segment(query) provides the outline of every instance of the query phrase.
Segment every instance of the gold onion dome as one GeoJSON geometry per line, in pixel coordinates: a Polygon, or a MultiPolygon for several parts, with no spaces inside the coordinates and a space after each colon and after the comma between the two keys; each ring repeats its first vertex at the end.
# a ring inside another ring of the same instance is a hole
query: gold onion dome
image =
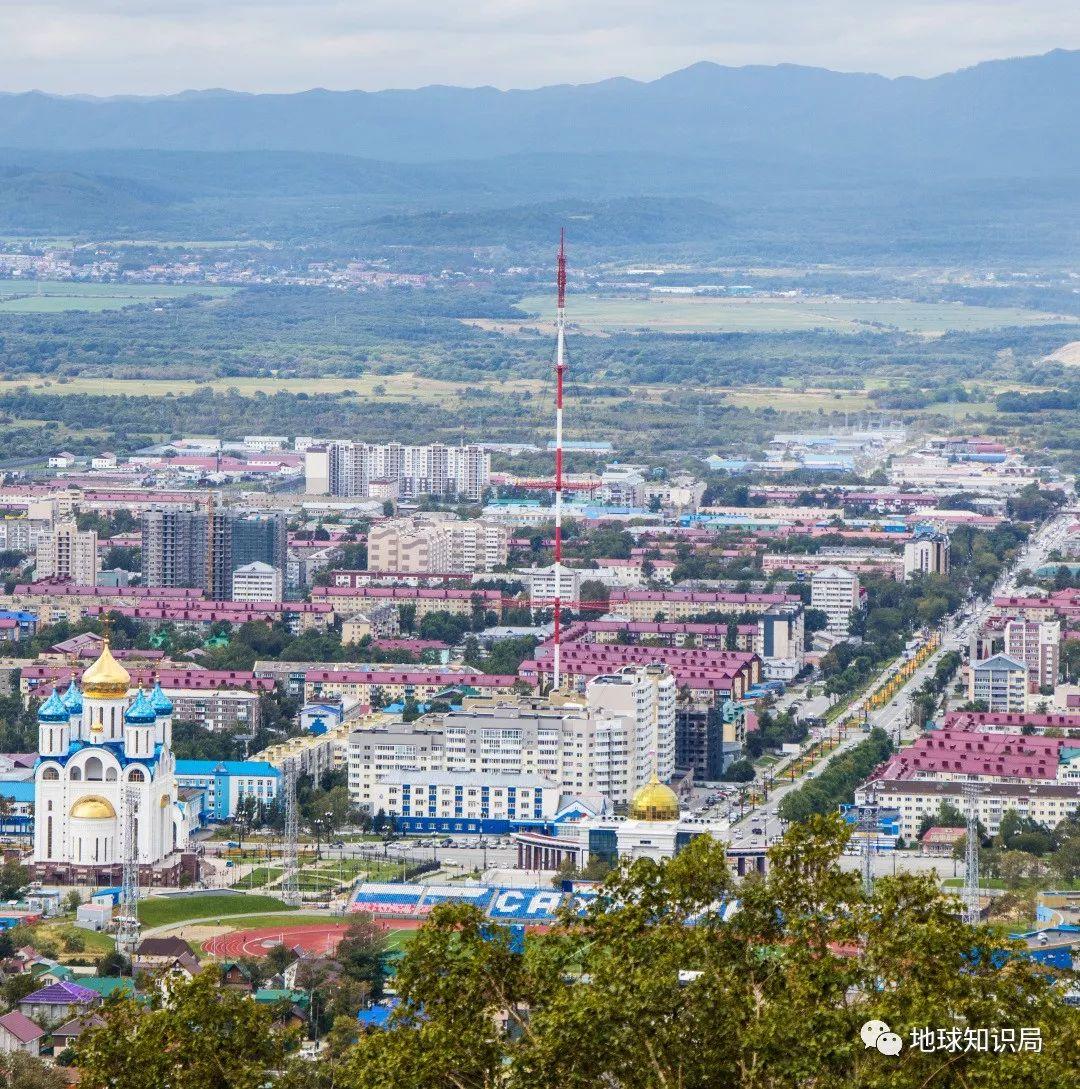
{"type": "Polygon", "coordinates": [[[659,782],[658,777],[654,771],[648,783],[637,790],[631,800],[629,815],[631,819],[650,821],[674,821],[679,819],[679,803],[675,792],[669,787],[659,782]]]}
{"type": "Polygon", "coordinates": [[[89,699],[116,699],[125,698],[129,692],[131,681],[129,672],[114,658],[106,639],[100,657],[83,673],[82,680],[83,695],[89,699]]]}
{"type": "Polygon", "coordinates": [[[88,796],[76,801],[71,810],[71,817],[92,820],[114,819],[116,815],[114,808],[106,799],[96,796],[88,796]]]}

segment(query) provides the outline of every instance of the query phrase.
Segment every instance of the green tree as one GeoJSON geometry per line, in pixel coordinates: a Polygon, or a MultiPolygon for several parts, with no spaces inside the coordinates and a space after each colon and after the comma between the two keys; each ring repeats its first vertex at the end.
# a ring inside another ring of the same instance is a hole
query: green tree
{"type": "Polygon", "coordinates": [[[88,1030],[78,1037],[75,1049],[81,1089],[146,1089],[150,1086],[167,1086],[171,1089],[263,1089],[271,1073],[283,1063],[288,1036],[274,1028],[271,1014],[245,995],[221,988],[219,972],[210,967],[191,980],[172,983],[166,996],[151,992],[148,1006],[131,998],[112,999],[101,1009],[105,1024],[88,1030]]]}
{"type": "Polygon", "coordinates": [[[350,924],[338,946],[335,957],[342,966],[344,974],[352,980],[368,984],[374,997],[381,996],[385,975],[386,934],[383,927],[370,915],[360,914],[350,924]]]}
{"type": "Polygon", "coordinates": [[[724,920],[716,906],[734,893],[723,845],[702,835],[666,864],[643,859],[621,865],[596,902],[581,915],[568,911],[559,930],[533,937],[516,953],[507,934],[470,905],[439,905],[408,951],[397,974],[399,1030],[361,1037],[346,1059],[348,1089],[595,1089],[710,1089],[722,1085],[748,1089],[946,1089],[952,1087],[1053,1089],[1074,1082],[1080,1013],[1064,1005],[1052,979],[988,926],[972,929],[961,920],[958,902],[941,894],[932,878],[910,873],[879,879],[868,898],[857,875],[839,867],[848,833],[834,814],[794,827],[770,853],[770,874],[739,885],[740,910],[724,920]],[[882,1019],[907,1042],[915,1028],[1028,1027],[1041,1030],[1043,1053],[923,1052],[908,1046],[898,1060],[864,1047],[858,1031],[870,1019],[882,1019]]]}
{"type": "Polygon", "coordinates": [[[67,1089],[69,1082],[61,1072],[41,1059],[19,1051],[0,1055],[0,1089],[67,1089]]]}

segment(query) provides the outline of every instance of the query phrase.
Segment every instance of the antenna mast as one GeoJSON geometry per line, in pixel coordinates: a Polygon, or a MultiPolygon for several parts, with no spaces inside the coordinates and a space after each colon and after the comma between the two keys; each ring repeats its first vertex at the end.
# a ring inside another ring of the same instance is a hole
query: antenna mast
{"type": "Polygon", "coordinates": [[[290,759],[285,762],[283,769],[284,774],[283,783],[285,810],[285,832],[283,854],[283,876],[281,886],[283,901],[290,906],[299,906],[301,901],[298,877],[298,854],[299,826],[296,773],[294,762],[290,759]]]}
{"type": "Polygon", "coordinates": [[[124,806],[124,847],[122,880],[116,938],[117,950],[130,960],[139,943],[140,929],[138,914],[139,892],[139,875],[137,829],[137,819],[139,796],[137,789],[129,788],[123,792],[124,806]]]}
{"type": "Polygon", "coordinates": [[[980,907],[979,838],[977,812],[978,788],[976,783],[966,783],[963,787],[963,796],[966,803],[965,880],[963,895],[965,906],[965,920],[971,925],[977,925],[980,920],[980,907]]]}
{"type": "Polygon", "coordinates": [[[565,352],[565,304],[566,284],[565,229],[561,229],[557,266],[557,298],[556,327],[557,339],[555,368],[556,374],[556,403],[555,470],[554,490],[555,494],[554,569],[555,596],[554,601],[553,690],[558,691],[561,681],[561,612],[562,596],[561,589],[563,461],[563,388],[566,365],[565,352]]]}

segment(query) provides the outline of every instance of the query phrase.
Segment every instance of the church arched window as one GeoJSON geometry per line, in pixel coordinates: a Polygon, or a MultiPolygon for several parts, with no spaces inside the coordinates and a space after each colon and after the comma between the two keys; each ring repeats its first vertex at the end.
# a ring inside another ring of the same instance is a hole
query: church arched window
{"type": "Polygon", "coordinates": [[[106,781],[117,781],[117,770],[111,766],[110,768],[106,769],[105,776],[106,781]]]}
{"type": "Polygon", "coordinates": [[[69,772],[69,778],[73,781],[78,781],[82,779],[82,773],[80,768],[76,767],[72,767],[69,772]]]}
{"type": "Polygon", "coordinates": [[[87,760],[84,767],[86,780],[91,781],[100,781],[103,777],[103,764],[100,758],[93,756],[87,760]]]}
{"type": "Polygon", "coordinates": [[[128,782],[145,782],[145,772],[140,768],[136,767],[131,769],[128,775],[128,782]]]}
{"type": "Polygon", "coordinates": [[[42,779],[48,781],[54,781],[59,780],[60,776],[58,768],[53,767],[47,767],[42,774],[42,779]]]}

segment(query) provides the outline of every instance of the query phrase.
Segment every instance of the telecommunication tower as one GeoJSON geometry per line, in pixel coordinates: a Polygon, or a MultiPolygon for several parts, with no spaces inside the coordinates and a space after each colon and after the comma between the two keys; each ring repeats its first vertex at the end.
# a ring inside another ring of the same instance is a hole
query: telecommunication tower
{"type": "Polygon", "coordinates": [[[978,786],[974,783],[965,783],[963,789],[963,795],[966,805],[965,880],[963,895],[965,906],[965,919],[971,925],[977,925],[980,920],[979,832],[977,814],[978,786]]]}
{"type": "Polygon", "coordinates": [[[555,506],[554,551],[554,628],[553,651],[553,691],[560,688],[561,654],[562,556],[563,438],[563,386],[566,367],[565,322],[566,269],[565,250],[565,229],[560,231],[560,243],[557,261],[556,359],[555,363],[556,393],[555,477],[554,484],[555,506]]]}
{"type": "Polygon", "coordinates": [[[138,829],[138,791],[128,788],[123,794],[123,860],[122,881],[117,922],[116,942],[118,951],[130,960],[139,944],[140,926],[138,915],[139,894],[138,829]]]}
{"type": "Polygon", "coordinates": [[[297,801],[297,780],[295,764],[291,759],[285,762],[283,784],[285,811],[285,827],[283,857],[282,899],[288,906],[299,906],[301,900],[298,877],[299,831],[299,819],[297,801]]]}

